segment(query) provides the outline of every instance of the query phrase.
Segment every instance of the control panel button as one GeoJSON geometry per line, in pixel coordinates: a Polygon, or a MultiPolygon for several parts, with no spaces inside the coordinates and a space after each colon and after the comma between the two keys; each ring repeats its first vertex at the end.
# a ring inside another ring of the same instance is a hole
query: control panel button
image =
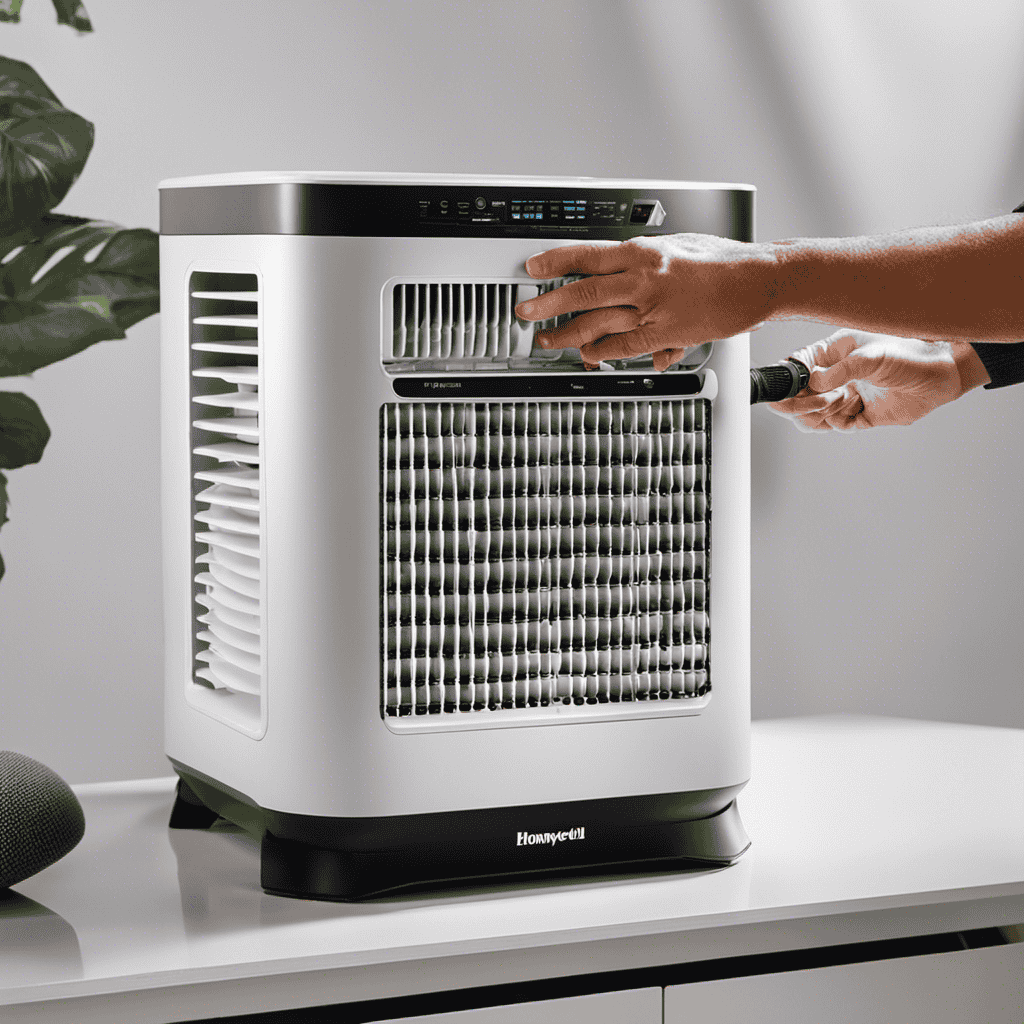
{"type": "Polygon", "coordinates": [[[630,218],[630,224],[643,224],[649,226],[659,226],[665,221],[666,212],[658,200],[634,201],[630,218]]]}

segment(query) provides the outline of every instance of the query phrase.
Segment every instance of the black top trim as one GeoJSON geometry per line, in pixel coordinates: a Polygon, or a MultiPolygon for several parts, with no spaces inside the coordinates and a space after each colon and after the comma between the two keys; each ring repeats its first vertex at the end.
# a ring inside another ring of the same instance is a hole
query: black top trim
{"type": "Polygon", "coordinates": [[[631,189],[612,187],[570,187],[309,183],[264,183],[167,188],[160,190],[160,230],[163,235],[235,235],[246,234],[385,237],[511,237],[564,240],[579,239],[626,240],[636,236],[690,232],[710,234],[753,242],[754,192],[727,188],[631,189]],[[666,214],[660,224],[646,224],[659,216],[656,199],[666,214]]]}

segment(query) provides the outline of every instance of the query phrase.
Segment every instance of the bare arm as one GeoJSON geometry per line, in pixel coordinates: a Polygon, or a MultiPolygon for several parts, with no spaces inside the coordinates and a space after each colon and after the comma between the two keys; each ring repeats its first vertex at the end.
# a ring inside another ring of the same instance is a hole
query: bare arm
{"type": "Polygon", "coordinates": [[[1016,342],[1024,340],[1024,215],[1013,214],[966,225],[918,228],[880,236],[832,239],[797,239],[769,243],[777,265],[770,320],[806,319],[880,333],[932,340],[955,338],[985,342],[1016,342]]]}
{"type": "Polygon", "coordinates": [[[1016,342],[1024,340],[1024,214],[1013,214],[967,225],[913,229],[881,236],[746,243],[700,234],[650,236],[619,243],[603,243],[556,248],[529,258],[526,268],[532,277],[549,279],[571,274],[590,275],[518,306],[516,313],[525,320],[540,320],[571,312],[586,312],[539,339],[547,348],[579,347],[586,364],[654,352],[654,367],[663,369],[683,356],[687,348],[753,329],[769,320],[805,319],[884,334],[931,340],[1016,342]]]}

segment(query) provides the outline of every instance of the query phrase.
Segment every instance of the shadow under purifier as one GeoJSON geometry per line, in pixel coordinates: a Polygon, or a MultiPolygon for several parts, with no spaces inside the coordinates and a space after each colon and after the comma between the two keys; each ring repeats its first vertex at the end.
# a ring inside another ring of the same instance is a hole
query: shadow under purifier
{"type": "Polygon", "coordinates": [[[162,181],[160,257],[166,752],[180,779],[171,827],[204,828],[223,816],[261,840],[261,886],[281,896],[349,900],[464,884],[671,870],[733,863],[748,846],[735,799],[750,777],[749,335],[740,335],[697,348],[671,370],[658,374],[649,355],[585,371],[577,350],[544,350],[534,331],[564,323],[518,321],[516,304],[572,280],[535,281],[524,270],[528,256],[557,246],[690,231],[752,241],[755,193],[751,186],[657,181],[400,174],[252,173],[162,181]]]}

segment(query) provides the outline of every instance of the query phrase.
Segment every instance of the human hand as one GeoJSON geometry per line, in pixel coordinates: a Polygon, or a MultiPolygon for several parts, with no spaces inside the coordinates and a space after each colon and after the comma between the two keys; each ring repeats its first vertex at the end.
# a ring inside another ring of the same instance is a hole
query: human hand
{"type": "Polygon", "coordinates": [[[652,353],[656,370],[663,370],[683,357],[687,349],[757,328],[768,318],[774,289],[776,263],[768,248],[700,233],[635,238],[623,243],[601,242],[552,249],[527,259],[526,270],[534,278],[548,279],[577,274],[591,275],[516,306],[519,319],[534,321],[585,310],[555,331],[540,332],[535,338],[543,348],[578,348],[586,365],[652,353]]]}
{"type": "Polygon", "coordinates": [[[981,364],[970,345],[962,342],[929,341],[843,329],[793,354],[811,370],[808,387],[792,398],[768,406],[777,413],[789,417],[802,431],[863,429],[883,425],[909,425],[941,405],[954,400],[987,379],[975,376],[974,369],[981,364]]]}

